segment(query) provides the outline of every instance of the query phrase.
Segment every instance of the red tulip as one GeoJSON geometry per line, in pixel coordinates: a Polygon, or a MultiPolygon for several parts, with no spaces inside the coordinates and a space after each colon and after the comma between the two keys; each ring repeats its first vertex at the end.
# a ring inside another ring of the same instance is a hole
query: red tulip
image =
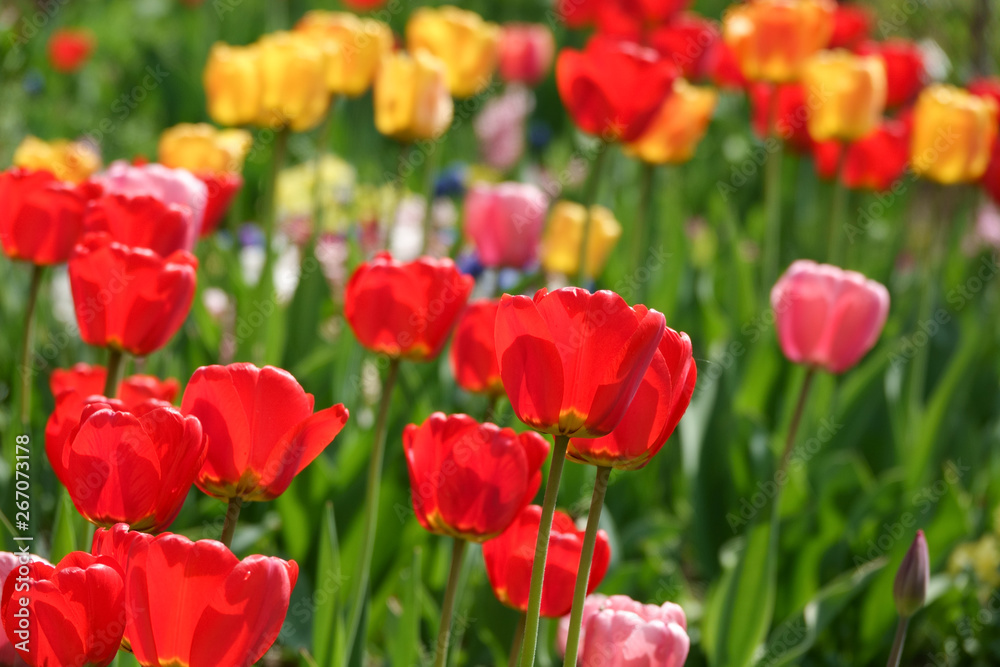
{"type": "Polygon", "coordinates": [[[126,527],[119,525],[108,531],[99,529],[94,537],[93,551],[120,560],[125,556],[126,603],[129,609],[142,611],[129,614],[125,636],[139,664],[157,667],[180,665],[187,667],[249,667],[262,657],[276,640],[287,612],[291,593],[299,576],[297,563],[254,554],[241,561],[221,543],[213,540],[192,541],[182,536],[166,533],[155,537],[126,532],[126,527]]]}
{"type": "MultiPolygon", "coordinates": [[[[482,551],[488,578],[496,596],[503,604],[523,612],[528,609],[530,581],[542,509],[539,505],[529,505],[523,509],[508,529],[499,536],[483,544],[482,551]]],[[[547,554],[541,601],[541,617],[557,618],[570,612],[582,549],[584,533],[578,530],[569,515],[557,510],[554,516],[547,554]]],[[[610,548],[607,534],[602,530],[598,530],[589,579],[587,593],[594,591],[603,579],[610,561],[610,548]]]]}
{"type": "Polygon", "coordinates": [[[89,521],[100,526],[110,526],[121,521],[137,530],[156,532],[165,529],[176,518],[205,458],[207,446],[199,420],[184,415],[163,401],[150,400],[130,408],[116,398],[104,402],[96,401],[85,405],[78,426],[60,448],[47,448],[46,452],[55,474],[67,489],[76,508],[89,521]]]}
{"type": "Polygon", "coordinates": [[[994,202],[1000,204],[1000,140],[995,140],[993,146],[991,156],[985,172],[981,178],[981,182],[984,189],[994,202]]]}
{"type": "Polygon", "coordinates": [[[240,497],[246,500],[271,500],[282,494],[295,476],[317,457],[342,429],[350,414],[341,403],[313,414],[314,396],[306,392],[289,372],[268,365],[262,369],[248,363],[238,363],[227,366],[208,366],[197,369],[186,387],[182,402],[182,411],[199,419],[208,439],[208,453],[197,479],[197,486],[208,495],[223,499],[240,497]]]}
{"type": "Polygon", "coordinates": [[[386,0],[343,0],[344,4],[349,8],[356,11],[370,11],[378,8],[382,6],[386,3],[386,0]]]}
{"type": "MultiPolygon", "coordinates": [[[[843,179],[845,186],[854,189],[866,189],[878,192],[889,190],[904,174],[909,164],[911,127],[909,118],[885,119],[873,132],[864,138],[846,145],[847,153],[844,164],[843,179]]],[[[817,172],[824,178],[835,178],[840,154],[845,148],[838,141],[818,142],[813,149],[817,172]]]]}
{"type": "Polygon", "coordinates": [[[829,265],[821,265],[809,260],[799,260],[793,263],[772,289],[771,301],[776,317],[776,327],[780,344],[785,356],[793,362],[822,368],[832,373],[842,373],[856,364],[876,343],[883,329],[889,310],[889,293],[883,285],[865,278],[862,274],[829,265]]]}
{"type": "Polygon", "coordinates": [[[93,556],[84,552],[71,552],[54,567],[46,562],[36,561],[21,564],[6,578],[0,610],[6,635],[22,659],[34,667],[102,667],[110,664],[116,656],[126,625],[126,613],[123,572],[112,558],[93,556]]]}
{"type": "Polygon", "coordinates": [[[224,173],[220,174],[198,174],[199,179],[206,185],[208,194],[202,227],[200,233],[201,237],[207,236],[214,232],[222,223],[234,199],[242,188],[244,182],[242,176],[237,173],[224,173]]]}
{"type": "Polygon", "coordinates": [[[689,405],[695,385],[697,374],[690,340],[686,334],[666,328],[657,350],[624,417],[610,434],[601,438],[581,439],[571,438],[566,457],[579,462],[628,470],[643,468],[666,442],[689,405]]]}
{"type": "Polygon", "coordinates": [[[589,41],[585,50],[563,49],[559,55],[556,67],[556,79],[560,97],[576,125],[585,132],[605,138],[631,142],[643,134],[651,123],[664,100],[668,96],[679,73],[678,68],[670,61],[662,58],[654,51],[629,42],[621,42],[598,35],[589,41]]]}
{"type": "Polygon", "coordinates": [[[397,262],[386,252],[381,252],[373,260],[359,265],[346,286],[344,314],[361,345],[375,352],[420,361],[432,360],[439,354],[471,292],[474,282],[470,276],[462,275],[451,260],[424,257],[409,263],[397,262]]]}
{"type": "Polygon", "coordinates": [[[631,307],[617,294],[602,290],[592,294],[583,289],[568,287],[549,292],[541,288],[533,297],[504,295],[498,312],[495,336],[503,386],[519,419],[538,431],[580,437],[598,437],[609,434],[620,422],[635,394],[664,334],[665,322],[663,315],[642,305],[631,307]]]}
{"type": "MultiPolygon", "coordinates": [[[[0,633],[0,665],[15,667],[26,667],[27,663],[21,659],[15,650],[13,645],[8,639],[5,633],[0,633]]],[[[17,570],[21,562],[21,558],[18,554],[7,552],[0,552],[0,596],[8,576],[12,573],[17,578],[17,570]]],[[[46,560],[35,556],[30,556],[25,559],[29,563],[35,561],[51,566],[46,560]]]]}
{"type": "Polygon", "coordinates": [[[886,69],[887,93],[885,105],[889,108],[905,105],[914,100],[928,78],[920,48],[912,42],[902,39],[893,39],[882,42],[864,42],[856,47],[856,52],[862,55],[875,54],[883,59],[886,69]]]}
{"type": "Polygon", "coordinates": [[[555,41],[551,30],[545,24],[519,23],[508,23],[503,26],[499,43],[499,72],[504,81],[524,83],[531,86],[537,85],[548,73],[551,67],[555,51],[555,41]]]}
{"type": "Polygon", "coordinates": [[[871,10],[864,6],[852,4],[838,4],[835,10],[833,32],[827,48],[831,49],[838,48],[852,48],[865,39],[870,31],[873,17],[871,10]]]}
{"type": "Polygon", "coordinates": [[[502,533],[536,494],[541,482],[541,468],[548,455],[549,444],[535,432],[516,434],[512,429],[499,427],[491,423],[480,423],[465,414],[447,415],[436,411],[421,425],[409,424],[403,432],[403,446],[409,473],[414,511],[420,523],[427,531],[481,543],[502,533]]]}
{"type": "Polygon", "coordinates": [[[710,81],[717,87],[728,90],[744,90],[748,83],[732,50],[724,40],[720,39],[709,50],[706,56],[705,68],[710,81]]]}
{"type": "Polygon", "coordinates": [[[777,133],[791,148],[800,152],[811,152],[814,143],[809,134],[807,126],[808,111],[806,95],[803,86],[797,83],[781,84],[753,83],[748,88],[753,114],[752,124],[755,131],[762,139],[771,136],[776,128],[777,133]],[[774,122],[774,128],[770,128],[771,97],[776,92],[778,96],[776,118],[774,122]]]}
{"type": "Polygon", "coordinates": [[[69,262],[69,273],[77,320],[83,340],[90,344],[124,350],[141,357],[162,347],[182,325],[192,303],[195,291],[197,259],[187,251],[178,251],[164,258],[147,249],[133,248],[114,242],[107,234],[88,234],[74,249],[69,262]]]}
{"type": "Polygon", "coordinates": [[[600,5],[605,0],[557,0],[556,14],[570,28],[581,28],[593,25],[596,21],[598,12],[600,5]]]}
{"type": "Polygon", "coordinates": [[[499,305],[499,300],[484,300],[472,302],[461,315],[456,326],[450,354],[451,367],[458,385],[467,391],[486,394],[492,398],[504,394],[497,357],[494,333],[499,305]]]}
{"type": "MultiPolygon", "coordinates": [[[[74,365],[70,370],[55,369],[50,378],[50,387],[55,400],[55,408],[48,419],[45,432],[45,446],[48,457],[58,456],[75,428],[79,425],[81,416],[86,405],[92,402],[107,402],[103,395],[107,372],[103,367],[80,364],[74,365]]],[[[173,379],[162,381],[152,376],[134,375],[123,380],[118,386],[117,397],[126,408],[134,408],[149,400],[156,400],[171,403],[179,392],[179,383],[173,379]]]]}
{"type": "Polygon", "coordinates": [[[1000,77],[982,77],[970,81],[967,87],[968,92],[978,96],[990,98],[994,100],[1000,109],[1000,77]]]}
{"type": "Polygon", "coordinates": [[[134,248],[146,248],[165,258],[176,251],[191,251],[187,240],[192,236],[190,227],[193,222],[190,211],[177,204],[165,203],[151,196],[130,197],[116,194],[107,194],[91,202],[85,215],[84,224],[86,233],[105,233],[116,242],[134,248]]]}
{"type": "Polygon", "coordinates": [[[86,29],[76,28],[63,28],[54,31],[48,41],[48,55],[50,63],[54,70],[64,73],[71,73],[76,71],[84,65],[94,50],[96,43],[92,32],[86,29]]]}
{"type": "Polygon", "coordinates": [[[6,255],[13,259],[25,260],[40,265],[50,265],[66,262],[82,233],[84,213],[89,201],[100,195],[101,187],[88,181],[77,185],[59,181],[50,172],[14,168],[0,173],[0,242],[6,255]]]}
{"type": "Polygon", "coordinates": [[[690,0],[604,0],[598,4],[596,17],[599,28],[602,33],[634,40],[641,40],[646,30],[667,23],[690,4],[690,0]]]}
{"type": "Polygon", "coordinates": [[[687,12],[679,15],[669,23],[655,29],[649,35],[649,45],[653,48],[665,59],[669,60],[679,67],[684,77],[690,81],[696,81],[706,78],[710,75],[709,67],[713,64],[712,59],[715,55],[715,51],[722,42],[719,30],[715,23],[693,12],[687,12]]]}

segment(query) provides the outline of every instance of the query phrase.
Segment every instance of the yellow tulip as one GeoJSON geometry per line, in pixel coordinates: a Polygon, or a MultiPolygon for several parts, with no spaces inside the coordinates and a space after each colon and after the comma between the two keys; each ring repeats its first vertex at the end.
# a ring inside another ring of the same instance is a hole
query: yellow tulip
{"type": "Polygon", "coordinates": [[[355,97],[364,93],[372,84],[381,60],[393,51],[394,41],[392,31],[385,23],[372,19],[359,17],[351,13],[314,10],[306,13],[296,26],[297,30],[309,35],[328,48],[333,46],[328,56],[326,80],[328,89],[331,93],[355,97]]]}
{"type": "Polygon", "coordinates": [[[244,46],[232,46],[217,42],[211,48],[203,75],[203,83],[206,94],[209,116],[219,124],[229,126],[255,123],[259,115],[261,96],[261,82],[259,74],[259,50],[257,45],[244,46]]]}
{"type": "Polygon", "coordinates": [[[167,129],[161,134],[158,147],[159,162],[171,168],[182,168],[197,174],[215,174],[240,173],[246,155],[252,143],[252,138],[248,132],[237,129],[219,130],[205,123],[191,124],[184,123],[167,129]]]}
{"type": "Polygon", "coordinates": [[[749,0],[746,2],[731,6],[723,16],[723,35],[746,78],[752,81],[767,81],[775,83],[798,81],[802,64],[807,58],[827,45],[833,32],[835,4],[832,0],[749,0]]]}
{"type": "MultiPolygon", "coordinates": [[[[546,271],[568,275],[574,275],[578,272],[579,262],[580,246],[587,220],[587,211],[583,205],[567,201],[557,202],[551,212],[543,241],[542,256],[542,265],[546,271]]],[[[621,236],[622,228],[609,209],[595,205],[590,208],[591,219],[587,248],[586,273],[591,276],[600,275],[615,245],[621,236]]]]}
{"type": "Polygon", "coordinates": [[[13,161],[14,166],[32,170],[45,170],[51,172],[58,180],[75,183],[79,183],[86,180],[101,167],[100,154],[88,143],[59,139],[48,143],[33,136],[27,136],[15,150],[13,161]]]}
{"type": "Polygon", "coordinates": [[[674,84],[672,92],[661,106],[649,128],[639,139],[625,147],[625,153],[651,164],[683,163],[690,159],[706,131],[718,99],[717,92],[712,89],[693,86],[679,78],[674,84]]]}
{"type": "Polygon", "coordinates": [[[863,138],[872,132],[880,123],[886,102],[887,84],[884,61],[879,56],[859,56],[845,50],[838,49],[831,51],[823,51],[810,58],[803,67],[802,78],[806,96],[810,102],[807,126],[810,135],[816,141],[836,140],[851,141],[863,138]]]}
{"type": "Polygon", "coordinates": [[[300,33],[286,32],[277,32],[263,36],[256,45],[259,50],[259,72],[261,84],[261,102],[257,118],[257,125],[272,127],[289,127],[294,131],[306,131],[318,125],[329,109],[330,97],[325,80],[327,59],[323,50],[317,47],[312,39],[300,33]]]}
{"type": "Polygon", "coordinates": [[[402,52],[394,53],[384,60],[375,80],[374,90],[375,124],[380,133],[403,141],[438,138],[446,132],[452,121],[454,106],[447,87],[444,64],[430,53],[421,50],[409,55],[402,52]]]}
{"type": "Polygon", "coordinates": [[[478,14],[451,6],[445,6],[438,8],[421,7],[413,13],[406,26],[407,45],[410,51],[425,49],[442,60],[446,64],[448,85],[453,96],[461,98],[470,97],[484,90],[489,84],[497,64],[499,53],[500,27],[496,24],[484,21],[478,14]]]}
{"type": "Polygon", "coordinates": [[[997,133],[997,103],[989,98],[976,96],[960,88],[937,84],[928,87],[921,92],[914,109],[911,148],[911,161],[914,171],[925,178],[945,184],[965,183],[975,181],[985,172],[997,133]]]}

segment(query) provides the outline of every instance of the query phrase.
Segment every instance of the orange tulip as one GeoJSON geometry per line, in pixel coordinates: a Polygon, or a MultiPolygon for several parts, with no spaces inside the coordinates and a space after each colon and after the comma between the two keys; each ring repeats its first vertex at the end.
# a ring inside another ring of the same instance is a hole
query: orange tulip
{"type": "Polygon", "coordinates": [[[872,132],[879,124],[886,104],[887,88],[886,72],[884,62],[876,56],[857,56],[845,50],[822,51],[807,61],[803,68],[802,77],[808,99],[813,101],[809,109],[808,126],[809,133],[815,141],[837,140],[852,141],[863,138],[872,132]]]}
{"type": "Polygon", "coordinates": [[[81,183],[86,180],[101,167],[100,155],[89,143],[59,139],[48,143],[33,136],[27,136],[16,149],[13,159],[13,165],[33,171],[42,170],[50,172],[60,181],[75,183],[81,183]]]}
{"type": "Polygon", "coordinates": [[[326,74],[327,89],[332,93],[355,97],[359,96],[371,87],[380,63],[392,51],[394,44],[393,32],[385,23],[372,19],[362,18],[350,13],[314,10],[306,13],[296,26],[296,30],[308,34],[329,50],[326,74]]]}
{"type": "Polygon", "coordinates": [[[421,50],[409,55],[403,52],[394,53],[385,59],[377,74],[374,87],[375,124],[380,133],[404,141],[411,141],[419,139],[436,139],[446,132],[453,118],[454,106],[447,87],[445,66],[439,59],[427,52],[421,50]]]}
{"type": "Polygon", "coordinates": [[[965,183],[975,181],[985,172],[997,133],[998,106],[993,99],[976,96],[963,89],[945,85],[931,85],[921,93],[915,105],[913,121],[913,135],[911,145],[911,161],[914,171],[925,178],[945,184],[965,183]]]}
{"type": "Polygon", "coordinates": [[[472,96],[484,90],[490,82],[498,61],[499,51],[500,28],[495,24],[484,21],[478,14],[451,6],[445,6],[438,8],[419,8],[411,16],[406,28],[407,46],[412,52],[423,48],[438,57],[445,63],[449,89],[455,97],[463,98],[472,96]]]}
{"type": "Polygon", "coordinates": [[[626,146],[625,153],[651,164],[683,163],[691,158],[699,142],[703,138],[717,102],[717,92],[709,88],[692,86],[682,79],[677,79],[674,84],[672,93],[665,100],[649,128],[638,140],[626,146]]]}
{"type": "Polygon", "coordinates": [[[731,6],[723,19],[723,38],[732,51],[745,77],[752,81],[789,82],[798,80],[803,61],[827,45],[833,32],[835,4],[832,0],[750,0],[746,3],[731,6]]]}

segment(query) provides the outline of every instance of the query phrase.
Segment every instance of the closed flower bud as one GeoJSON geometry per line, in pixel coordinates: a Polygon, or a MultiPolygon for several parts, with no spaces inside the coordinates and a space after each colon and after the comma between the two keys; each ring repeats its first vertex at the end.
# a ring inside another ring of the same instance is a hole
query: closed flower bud
{"type": "Polygon", "coordinates": [[[715,107],[719,95],[712,89],[692,86],[681,78],[674,82],[673,91],[666,99],[646,132],[636,141],[626,146],[626,153],[650,164],[682,163],[691,159],[698,144],[704,136],[715,107]]]}
{"type": "Polygon", "coordinates": [[[929,579],[929,559],[928,548],[925,536],[922,530],[918,530],[914,540],[898,569],[893,588],[894,601],[898,612],[901,617],[906,618],[913,616],[925,604],[929,579]]]}
{"type": "Polygon", "coordinates": [[[437,139],[446,132],[453,118],[454,103],[448,90],[444,63],[428,52],[421,50],[410,55],[402,52],[393,53],[385,59],[376,77],[374,88],[375,123],[377,129],[384,135],[406,142],[421,139],[437,139]]]}
{"type": "Polygon", "coordinates": [[[330,95],[326,85],[326,55],[310,38],[294,32],[277,32],[263,36],[258,43],[260,58],[258,63],[261,86],[261,97],[256,122],[260,127],[287,127],[298,132],[310,130],[319,124],[329,108],[330,95]]]}
{"type": "Polygon", "coordinates": [[[484,90],[489,84],[497,64],[500,29],[496,24],[484,21],[478,14],[451,6],[437,8],[421,7],[411,15],[406,27],[407,48],[411,51],[426,50],[441,59],[446,69],[448,86],[453,96],[461,98],[470,97],[484,90]]]}
{"type": "Polygon", "coordinates": [[[243,130],[219,130],[210,125],[203,123],[194,124],[184,123],[167,129],[161,134],[158,146],[158,153],[161,164],[173,168],[185,169],[197,175],[210,174],[238,173],[242,171],[244,159],[252,144],[252,138],[249,133],[243,130]]]}
{"type": "MultiPolygon", "coordinates": [[[[542,264],[546,271],[568,275],[575,275],[578,271],[580,246],[586,224],[587,211],[584,206],[573,202],[561,201],[554,206],[550,215],[543,243],[542,264]]],[[[599,276],[621,234],[622,228],[609,209],[599,206],[592,206],[590,210],[591,220],[587,250],[586,273],[591,276],[599,276]]]]}
{"type": "Polygon", "coordinates": [[[258,116],[262,85],[258,71],[259,50],[257,45],[241,46],[232,46],[222,43],[216,43],[211,48],[203,75],[203,83],[206,95],[209,116],[220,125],[230,126],[254,123],[258,116]]]}
{"type": "Polygon", "coordinates": [[[979,179],[986,170],[997,131],[998,106],[993,99],[974,95],[962,89],[944,85],[934,85],[927,88],[920,94],[914,109],[911,161],[914,171],[919,175],[942,184],[968,183],[979,179]]]}
{"type": "Polygon", "coordinates": [[[555,42],[552,32],[546,25],[529,23],[510,23],[503,26],[499,46],[499,72],[504,81],[524,83],[531,86],[536,85],[547,75],[552,64],[555,52],[555,42]]]}
{"type": "Polygon", "coordinates": [[[731,47],[745,77],[751,81],[766,81],[774,83],[798,81],[802,65],[806,59],[827,45],[833,32],[835,3],[831,0],[751,0],[730,7],[724,16],[723,33],[726,43],[731,47]]]}
{"type": "Polygon", "coordinates": [[[881,119],[886,103],[886,73],[882,60],[875,56],[857,56],[845,50],[822,51],[807,61],[803,69],[803,82],[807,98],[816,101],[809,107],[808,130],[814,140],[821,141],[832,139],[851,141],[865,137],[875,129],[881,119]]]}

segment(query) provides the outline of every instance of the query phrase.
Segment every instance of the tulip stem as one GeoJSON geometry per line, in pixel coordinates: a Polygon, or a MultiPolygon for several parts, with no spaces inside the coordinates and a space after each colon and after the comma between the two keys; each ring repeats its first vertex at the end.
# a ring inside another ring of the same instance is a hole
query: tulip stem
{"type": "Polygon", "coordinates": [[[526,617],[524,613],[520,613],[518,621],[515,629],[508,661],[508,667],[516,667],[523,641],[525,631],[526,617]]]}
{"type": "Polygon", "coordinates": [[[780,259],[781,217],[781,172],[783,145],[777,130],[778,102],[778,94],[777,85],[772,84],[769,106],[768,122],[769,136],[775,147],[773,152],[766,161],[765,178],[765,197],[766,225],[762,251],[762,294],[766,297],[777,278],[780,259]]]}
{"type": "Polygon", "coordinates": [[[346,647],[344,653],[344,665],[350,664],[351,654],[358,634],[366,600],[371,568],[371,561],[375,545],[381,478],[387,436],[390,399],[398,377],[400,359],[394,358],[390,360],[386,379],[383,385],[375,427],[373,448],[368,473],[362,545],[363,551],[359,565],[360,572],[352,599],[352,606],[349,621],[346,647]]]}
{"type": "Polygon", "coordinates": [[[426,255],[430,246],[431,239],[434,230],[432,210],[435,199],[435,173],[440,165],[443,138],[430,144],[430,150],[426,157],[424,180],[425,206],[423,217],[423,234],[421,250],[421,255],[426,255]]]}
{"type": "Polygon", "coordinates": [[[578,286],[583,287],[588,276],[587,263],[593,217],[591,213],[591,208],[596,201],[600,175],[602,171],[608,149],[607,144],[602,144],[593,159],[592,165],[584,186],[581,202],[585,209],[585,221],[580,242],[579,249],[576,281],[578,286]]]}
{"type": "Polygon", "coordinates": [[[596,543],[597,532],[612,468],[604,466],[598,466],[595,481],[576,581],[567,639],[564,667],[576,667],[583,611],[589,582],[591,566],[596,543]]]}
{"type": "Polygon", "coordinates": [[[229,549],[231,546],[243,501],[242,497],[237,496],[229,499],[225,519],[224,525],[220,541],[229,549]]]}
{"type": "Polygon", "coordinates": [[[792,452],[794,448],[797,433],[808,397],[813,379],[816,373],[815,367],[809,367],[801,386],[799,394],[786,437],[785,443],[778,470],[780,476],[786,469],[792,452]]]}
{"type": "Polygon", "coordinates": [[[323,208],[322,200],[323,192],[323,177],[322,160],[328,147],[330,134],[335,110],[336,99],[333,99],[318,132],[314,168],[313,211],[313,224],[309,239],[315,239],[322,226],[323,208]]]}
{"type": "Polygon", "coordinates": [[[892,650],[886,667],[898,667],[900,663],[905,642],[909,618],[907,617],[901,617],[898,623],[892,650]]]}
{"type": "Polygon", "coordinates": [[[830,242],[828,263],[837,266],[842,266],[843,259],[843,238],[846,232],[842,228],[842,219],[847,197],[847,190],[844,180],[844,176],[848,147],[846,143],[841,145],[837,164],[831,210],[830,227],[830,242]]]}
{"type": "Polygon", "coordinates": [[[451,622],[462,564],[468,543],[464,539],[454,538],[452,556],[449,574],[442,605],[440,626],[436,644],[434,667],[442,667],[446,666],[451,632],[451,622]]]}
{"type": "Polygon", "coordinates": [[[108,398],[116,398],[119,384],[121,380],[121,374],[123,369],[124,353],[120,350],[113,348],[109,348],[106,370],[106,378],[104,390],[104,396],[108,398]]]}
{"type": "MultiPolygon", "coordinates": [[[[645,254],[650,250],[654,220],[652,208],[652,197],[657,165],[650,163],[643,163],[641,168],[639,208],[633,242],[633,267],[641,267],[646,265],[645,254]]],[[[648,292],[649,280],[640,282],[636,302],[645,304],[648,292]]]]}
{"type": "Polygon", "coordinates": [[[23,426],[28,426],[30,418],[32,385],[33,374],[31,368],[30,359],[33,347],[35,310],[40,289],[44,274],[44,267],[39,265],[33,265],[27,301],[24,316],[24,323],[22,345],[21,366],[20,370],[22,382],[21,403],[21,421],[23,426]]]}
{"type": "Polygon", "coordinates": [[[543,582],[549,541],[559,486],[570,437],[556,434],[553,451],[553,457],[545,490],[531,574],[529,600],[521,656],[521,667],[533,667],[537,644],[543,582]]]}

